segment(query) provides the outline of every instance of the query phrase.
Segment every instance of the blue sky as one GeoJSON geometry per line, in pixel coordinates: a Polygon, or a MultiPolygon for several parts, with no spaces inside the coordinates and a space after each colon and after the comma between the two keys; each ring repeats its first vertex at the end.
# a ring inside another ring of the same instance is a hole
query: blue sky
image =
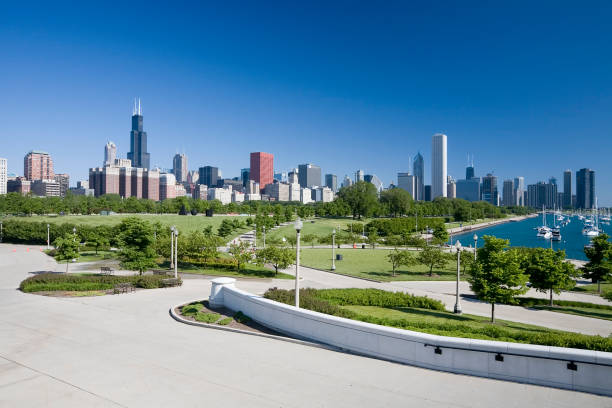
{"type": "Polygon", "coordinates": [[[169,168],[175,152],[187,152],[191,170],[204,165],[218,165],[226,176],[238,176],[240,168],[247,167],[251,150],[273,152],[277,170],[287,170],[307,161],[320,165],[324,173],[351,174],[358,168],[377,175],[388,185],[399,171],[407,170],[410,157],[420,150],[425,157],[426,183],[430,174],[431,135],[439,131],[448,134],[448,173],[462,179],[468,153],[474,154],[477,176],[493,171],[500,179],[524,175],[528,184],[554,176],[561,179],[563,169],[594,168],[600,205],[612,205],[612,39],[610,2],[440,2],[420,5],[407,2],[268,2],[166,3],[129,1],[119,3],[67,2],[23,3],[25,7],[0,4],[0,157],[9,158],[9,171],[21,174],[24,154],[33,148],[51,152],[57,172],[68,172],[74,180],[87,178],[88,168],[101,164],[105,141],[114,140],[123,158],[128,150],[132,98],[141,97],[152,164],[169,168]]]}

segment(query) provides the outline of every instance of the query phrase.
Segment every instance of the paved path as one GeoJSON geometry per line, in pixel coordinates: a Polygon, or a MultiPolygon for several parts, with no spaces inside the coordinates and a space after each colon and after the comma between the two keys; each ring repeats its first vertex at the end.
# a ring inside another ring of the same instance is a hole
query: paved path
{"type": "MultiPolygon", "coordinates": [[[[183,287],[142,291],[124,295],[82,298],[52,298],[22,293],[15,288],[31,272],[57,269],[55,262],[39,252],[11,245],[0,245],[0,407],[202,407],[206,406],[243,407],[378,407],[382,406],[457,407],[610,407],[612,399],[589,394],[439,372],[270,339],[184,325],[176,322],[167,315],[169,305],[206,297],[210,289],[210,281],[203,279],[187,279],[183,287]]],[[[270,286],[290,287],[294,282],[283,280],[241,280],[237,286],[259,294],[270,286]]]]}

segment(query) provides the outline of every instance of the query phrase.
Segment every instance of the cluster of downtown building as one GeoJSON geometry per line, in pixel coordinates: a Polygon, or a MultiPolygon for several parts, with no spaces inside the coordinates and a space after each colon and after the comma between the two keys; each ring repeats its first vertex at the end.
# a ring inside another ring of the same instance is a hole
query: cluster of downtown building
{"type": "Polygon", "coordinates": [[[432,148],[431,185],[424,185],[425,166],[423,156],[419,153],[414,157],[412,172],[401,172],[397,174],[398,183],[397,187],[408,191],[415,200],[430,201],[438,197],[459,198],[472,202],[479,201],[485,201],[497,206],[527,206],[536,208],[561,209],[565,208],[590,209],[595,208],[595,172],[587,167],[577,171],[575,177],[575,190],[573,190],[572,170],[565,170],[563,174],[563,191],[559,187],[556,178],[552,177],[546,182],[542,181],[525,186],[524,176],[503,180],[501,195],[498,185],[498,178],[490,173],[482,177],[477,177],[473,161],[466,167],[465,178],[457,180],[447,174],[447,135],[437,134],[432,137],[432,148]]]}
{"type": "MultiPolygon", "coordinates": [[[[0,157],[0,193],[17,192],[39,196],[64,196],[69,189],[73,194],[92,195],[116,194],[124,198],[132,197],[150,199],[156,201],[185,196],[206,200],[218,200],[224,204],[257,200],[304,203],[332,201],[340,187],[347,187],[359,181],[371,182],[379,193],[384,189],[382,181],[375,175],[364,174],[363,170],[357,170],[352,179],[346,175],[339,186],[337,176],[327,173],[323,181],[321,168],[313,164],[302,164],[288,172],[274,173],[274,155],[263,152],[250,153],[250,167],[242,169],[239,177],[223,178],[220,168],[209,166],[189,171],[186,154],[175,154],[171,169],[150,168],[150,155],[147,150],[147,134],[144,130],[140,100],[134,106],[130,136],[130,150],[125,158],[118,158],[116,145],[109,141],[104,148],[104,161],[102,167],[89,168],[89,180],[77,182],[77,188],[69,188],[69,174],[54,174],[52,157],[43,151],[29,151],[24,158],[24,177],[7,176],[7,161],[0,157]]],[[[503,180],[501,195],[497,177],[491,173],[477,178],[473,161],[467,166],[465,178],[456,180],[447,174],[447,135],[437,134],[432,136],[431,184],[425,185],[425,160],[419,152],[413,159],[412,171],[398,173],[396,186],[391,184],[389,188],[401,188],[409,192],[416,201],[431,201],[438,197],[458,198],[470,201],[485,201],[497,206],[527,206],[537,208],[572,208],[589,209],[595,207],[595,172],[585,167],[576,172],[574,193],[571,170],[563,172],[563,192],[559,187],[555,178],[525,186],[524,177],[503,180]]]]}

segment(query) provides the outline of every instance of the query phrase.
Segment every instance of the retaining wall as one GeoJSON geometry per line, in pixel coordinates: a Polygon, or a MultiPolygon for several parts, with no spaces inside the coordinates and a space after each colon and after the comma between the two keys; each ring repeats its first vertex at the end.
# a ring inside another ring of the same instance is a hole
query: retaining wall
{"type": "Polygon", "coordinates": [[[225,281],[213,286],[220,286],[210,301],[236,311],[241,311],[259,323],[293,337],[320,342],[355,353],[391,361],[444,371],[542,385],[588,392],[612,396],[612,353],[554,347],[440,336],[382,326],[323,314],[275,302],[235,288],[233,283],[225,281]]]}

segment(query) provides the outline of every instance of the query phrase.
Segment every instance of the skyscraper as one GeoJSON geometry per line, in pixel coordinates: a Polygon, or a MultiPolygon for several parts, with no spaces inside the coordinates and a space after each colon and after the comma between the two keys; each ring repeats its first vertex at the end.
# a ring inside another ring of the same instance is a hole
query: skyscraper
{"type": "Polygon", "coordinates": [[[592,169],[583,168],[576,172],[576,208],[589,209],[594,208],[595,204],[595,173],[592,169]]]}
{"type": "Polygon", "coordinates": [[[250,154],[250,180],[257,182],[262,190],[266,187],[265,186],[272,183],[274,179],[274,158],[273,154],[262,152],[254,152],[250,154]]]}
{"type": "Polygon", "coordinates": [[[570,169],[566,169],[563,174],[564,185],[563,196],[563,200],[562,204],[563,208],[572,208],[572,173],[570,169]]]}
{"type": "Polygon", "coordinates": [[[498,194],[497,181],[497,177],[490,173],[482,178],[482,188],[481,192],[482,196],[482,200],[490,203],[497,206],[498,204],[498,194]]]}
{"type": "Polygon", "coordinates": [[[411,197],[415,198],[415,177],[408,172],[407,173],[401,172],[397,174],[398,184],[398,188],[405,190],[410,193],[411,197]]]}
{"type": "Polygon", "coordinates": [[[298,177],[299,183],[302,188],[306,188],[317,187],[321,186],[321,167],[311,164],[302,164],[298,166],[298,177]]]}
{"type": "Polygon", "coordinates": [[[5,158],[0,158],[0,195],[8,194],[7,193],[7,159],[5,158]]]}
{"type": "Polygon", "coordinates": [[[381,180],[375,175],[365,175],[364,177],[364,181],[368,182],[374,185],[379,193],[383,190],[383,184],[381,180]]]}
{"type": "Polygon", "coordinates": [[[503,185],[503,200],[502,202],[504,206],[516,206],[516,190],[514,184],[514,180],[508,179],[509,180],[504,180],[503,185]]]}
{"type": "Polygon", "coordinates": [[[337,192],[337,176],[333,174],[326,174],[325,177],[325,186],[329,188],[335,193],[337,192]]]}
{"type": "Polygon", "coordinates": [[[446,186],[447,182],[447,136],[443,134],[435,134],[432,138],[432,178],[431,182],[432,194],[432,200],[439,196],[446,197],[447,195],[447,190],[446,186]]]}
{"type": "Polygon", "coordinates": [[[111,141],[110,141],[105,145],[104,154],[104,161],[103,165],[106,166],[110,165],[114,165],[117,153],[117,148],[115,144],[111,141]]]}
{"type": "Polygon", "coordinates": [[[131,160],[133,167],[142,168],[150,168],[150,155],[147,151],[147,133],[143,131],[143,118],[141,108],[140,99],[138,99],[138,103],[136,106],[136,99],[134,102],[134,106],[132,118],[132,129],[130,133],[130,152],[127,153],[127,158],[131,160]]]}
{"type": "Polygon", "coordinates": [[[525,200],[525,196],[526,192],[525,188],[524,177],[520,176],[522,177],[518,177],[514,178],[514,182],[515,196],[516,201],[514,205],[520,206],[524,206],[526,205],[525,200]]]}
{"type": "Polygon", "coordinates": [[[199,178],[198,182],[209,187],[209,188],[213,187],[217,187],[219,176],[219,171],[217,167],[208,166],[204,166],[199,168],[199,178]]]}
{"type": "Polygon", "coordinates": [[[363,170],[357,170],[355,173],[355,175],[354,179],[355,183],[359,182],[360,181],[364,181],[364,174],[363,170]]]}
{"type": "Polygon", "coordinates": [[[49,154],[45,152],[35,150],[28,152],[24,158],[24,175],[27,180],[54,180],[54,175],[53,162],[49,154]]]}
{"type": "Polygon", "coordinates": [[[415,200],[423,201],[425,199],[424,194],[424,161],[423,156],[418,152],[413,161],[413,174],[415,178],[415,197],[414,195],[415,200]]]}
{"type": "MultiPolygon", "coordinates": [[[[180,154],[176,153],[173,159],[173,169],[172,173],[175,175],[176,182],[181,183],[187,182],[188,168],[187,156],[184,154],[180,154]]],[[[165,181],[172,180],[166,177],[165,181]]]]}

